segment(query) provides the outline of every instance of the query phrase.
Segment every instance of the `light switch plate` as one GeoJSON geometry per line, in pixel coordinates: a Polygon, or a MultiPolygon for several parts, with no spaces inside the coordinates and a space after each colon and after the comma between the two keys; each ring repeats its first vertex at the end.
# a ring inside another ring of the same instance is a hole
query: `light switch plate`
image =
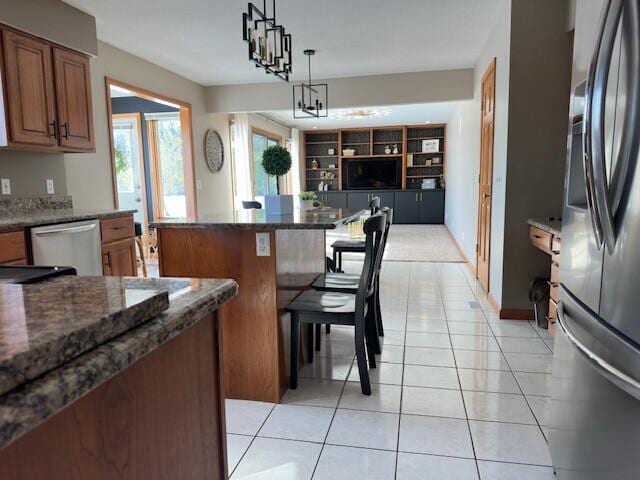
{"type": "Polygon", "coordinates": [[[2,178],[4,179],[1,179],[1,186],[2,194],[5,195],[10,195],[11,193],[11,186],[10,179],[6,178],[2,178]]]}
{"type": "Polygon", "coordinates": [[[54,183],[53,179],[47,179],[46,182],[46,188],[47,194],[55,194],[55,190],[54,183]]]}
{"type": "Polygon", "coordinates": [[[257,256],[270,256],[270,236],[269,232],[260,232],[256,234],[256,252],[257,256]]]}

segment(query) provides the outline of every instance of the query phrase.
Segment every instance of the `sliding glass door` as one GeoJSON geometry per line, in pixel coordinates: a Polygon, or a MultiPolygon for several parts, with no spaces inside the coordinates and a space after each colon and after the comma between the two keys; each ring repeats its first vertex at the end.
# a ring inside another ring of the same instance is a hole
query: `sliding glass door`
{"type": "Polygon", "coordinates": [[[114,168],[116,176],[116,185],[119,209],[135,209],[134,219],[146,228],[146,207],[144,183],[144,173],[140,114],[115,114],[112,121],[113,129],[114,168]]]}
{"type": "Polygon", "coordinates": [[[260,130],[252,129],[252,164],[254,197],[259,201],[266,195],[275,195],[277,192],[277,178],[267,175],[262,166],[262,153],[269,147],[280,144],[281,139],[276,136],[260,130]]]}
{"type": "Polygon", "coordinates": [[[178,114],[145,114],[149,132],[149,147],[155,188],[154,193],[154,215],[159,218],[182,218],[187,216],[184,161],[180,119],[178,114]]]}

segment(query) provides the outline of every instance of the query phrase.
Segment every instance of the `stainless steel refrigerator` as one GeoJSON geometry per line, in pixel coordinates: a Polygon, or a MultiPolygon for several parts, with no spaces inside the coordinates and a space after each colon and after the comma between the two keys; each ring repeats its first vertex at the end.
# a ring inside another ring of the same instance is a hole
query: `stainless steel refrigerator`
{"type": "Polygon", "coordinates": [[[573,91],[563,218],[560,269],[561,286],[557,320],[559,329],[555,339],[549,436],[549,444],[556,474],[560,480],[619,480],[640,479],[640,170],[637,166],[640,140],[640,0],[577,0],[573,91]],[[588,55],[588,70],[581,64],[588,55]]]}

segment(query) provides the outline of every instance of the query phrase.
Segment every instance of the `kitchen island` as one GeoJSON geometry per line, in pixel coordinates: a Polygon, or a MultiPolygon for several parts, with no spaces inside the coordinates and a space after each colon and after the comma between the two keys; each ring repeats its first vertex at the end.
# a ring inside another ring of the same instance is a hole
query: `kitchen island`
{"type": "Polygon", "coordinates": [[[313,210],[295,210],[293,215],[267,216],[263,210],[245,210],[188,219],[158,221],[150,225],[158,230],[160,276],[205,278],[210,277],[232,278],[238,282],[240,289],[238,296],[221,309],[220,314],[224,324],[223,334],[225,393],[226,398],[264,401],[278,403],[288,386],[288,350],[290,342],[288,315],[284,309],[289,302],[302,291],[308,288],[317,276],[325,271],[325,232],[362,214],[363,210],[351,210],[325,208],[313,210]]]}
{"type": "Polygon", "coordinates": [[[177,279],[149,279],[71,276],[58,278],[32,285],[0,284],[0,467],[2,480],[64,479],[77,480],[117,478],[127,479],[160,478],[227,479],[224,406],[220,343],[221,327],[216,311],[237,293],[237,284],[231,280],[177,279]]]}

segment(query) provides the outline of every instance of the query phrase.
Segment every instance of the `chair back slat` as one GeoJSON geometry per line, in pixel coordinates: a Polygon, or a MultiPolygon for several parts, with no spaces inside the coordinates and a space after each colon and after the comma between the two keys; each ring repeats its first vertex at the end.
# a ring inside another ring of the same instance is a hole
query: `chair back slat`
{"type": "Polygon", "coordinates": [[[376,196],[373,196],[369,202],[369,207],[371,215],[373,215],[379,212],[380,210],[380,197],[376,196]]]}
{"type": "Polygon", "coordinates": [[[366,236],[365,243],[365,255],[364,264],[356,296],[356,316],[363,315],[366,301],[374,292],[374,285],[376,265],[386,225],[386,216],[383,212],[378,212],[367,219],[364,226],[364,231],[366,236]]]}

